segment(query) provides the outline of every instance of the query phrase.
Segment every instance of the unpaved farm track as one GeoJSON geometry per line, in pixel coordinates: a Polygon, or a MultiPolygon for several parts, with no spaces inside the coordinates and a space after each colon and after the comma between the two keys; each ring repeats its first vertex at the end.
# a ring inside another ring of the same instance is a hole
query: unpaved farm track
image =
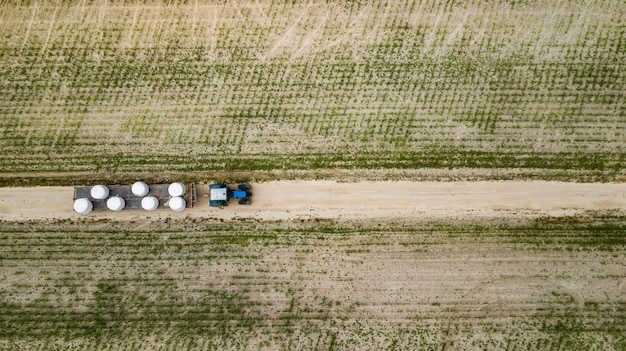
{"type": "MultiPolygon", "coordinates": [[[[341,183],[329,181],[278,181],[253,185],[253,205],[240,207],[235,201],[224,210],[208,207],[206,185],[199,185],[199,199],[197,207],[177,214],[163,208],[154,212],[136,211],[126,211],[114,213],[108,211],[92,212],[88,217],[116,219],[182,217],[251,218],[263,220],[324,218],[329,219],[407,218],[416,217],[452,217],[462,215],[502,216],[575,214],[583,211],[608,210],[626,210],[626,183],[574,183],[531,181],[525,182],[510,181],[500,182],[379,182],[341,183]]],[[[73,187],[36,187],[32,188],[0,188],[0,219],[12,220],[70,218],[82,217],[72,211],[73,187]]]]}

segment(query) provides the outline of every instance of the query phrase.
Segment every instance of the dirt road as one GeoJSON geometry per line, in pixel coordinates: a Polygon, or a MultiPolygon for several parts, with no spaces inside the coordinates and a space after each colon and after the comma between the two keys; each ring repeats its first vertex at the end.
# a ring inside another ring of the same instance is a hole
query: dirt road
{"type": "MultiPolygon", "coordinates": [[[[330,181],[279,181],[253,185],[253,203],[250,207],[237,205],[235,201],[224,210],[207,206],[208,197],[205,185],[199,185],[199,202],[196,208],[177,213],[164,209],[153,212],[135,211],[124,211],[114,214],[107,211],[90,213],[90,218],[111,217],[119,218],[212,217],[228,219],[237,218],[252,218],[268,220],[320,218],[353,219],[406,217],[445,217],[463,215],[504,216],[509,215],[549,215],[572,214],[588,210],[626,209],[626,184],[589,184],[533,181],[525,182],[379,182],[341,183],[330,181]]],[[[0,220],[14,220],[64,218],[78,218],[82,216],[72,211],[73,187],[35,187],[31,188],[0,188],[0,220]]]]}

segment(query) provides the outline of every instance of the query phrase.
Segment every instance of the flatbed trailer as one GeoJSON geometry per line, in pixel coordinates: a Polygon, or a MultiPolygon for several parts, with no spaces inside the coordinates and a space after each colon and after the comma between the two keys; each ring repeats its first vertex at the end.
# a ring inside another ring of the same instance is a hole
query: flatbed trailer
{"type": "MultiPolygon", "coordinates": [[[[132,185],[108,185],[109,193],[108,198],[118,196],[122,197],[125,201],[125,205],[124,210],[128,209],[133,210],[142,210],[141,201],[143,197],[138,197],[133,194],[131,189],[132,185]]],[[[92,186],[75,186],[73,201],[82,198],[86,198],[90,200],[93,205],[93,210],[107,210],[107,199],[95,199],[91,197],[91,190],[92,186]]],[[[148,184],[149,190],[147,196],[153,196],[157,198],[159,202],[158,208],[166,208],[165,204],[173,197],[168,194],[168,188],[170,184],[148,184]]],[[[186,203],[186,207],[191,208],[197,205],[197,195],[195,183],[186,184],[186,193],[182,196],[186,203]]]]}

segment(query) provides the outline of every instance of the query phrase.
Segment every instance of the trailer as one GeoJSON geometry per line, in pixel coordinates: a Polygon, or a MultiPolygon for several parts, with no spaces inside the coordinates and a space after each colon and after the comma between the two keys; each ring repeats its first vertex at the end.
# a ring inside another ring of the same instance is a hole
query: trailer
{"type": "Polygon", "coordinates": [[[87,215],[92,210],[109,210],[113,211],[128,210],[145,210],[150,211],[160,208],[169,208],[177,212],[183,211],[186,208],[192,208],[197,205],[197,195],[195,183],[184,184],[179,182],[167,184],[146,184],[142,182],[137,182],[132,185],[111,185],[77,186],[74,189],[74,210],[79,213],[87,215]]]}
{"type": "Polygon", "coordinates": [[[228,205],[230,199],[239,199],[238,203],[241,205],[250,205],[251,203],[250,197],[252,196],[250,184],[239,184],[236,189],[231,188],[228,183],[217,183],[208,185],[209,195],[210,197],[209,202],[209,206],[222,208],[228,205]]]}

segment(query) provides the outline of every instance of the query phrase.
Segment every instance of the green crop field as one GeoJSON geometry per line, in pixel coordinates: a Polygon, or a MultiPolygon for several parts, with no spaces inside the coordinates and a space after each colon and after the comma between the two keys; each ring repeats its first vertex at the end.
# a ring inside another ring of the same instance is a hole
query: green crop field
{"type": "Polygon", "coordinates": [[[0,232],[0,325],[0,348],[16,350],[123,349],[188,350],[420,350],[529,350],[622,350],[626,340],[626,297],[624,293],[626,232],[624,216],[607,216],[600,218],[548,218],[524,223],[505,221],[456,222],[453,226],[442,221],[400,224],[388,222],[381,226],[363,222],[302,224],[246,223],[216,224],[210,220],[128,223],[112,223],[108,221],[79,221],[4,223],[0,232]]]}
{"type": "Polygon", "coordinates": [[[250,175],[253,171],[271,178],[286,178],[291,170],[304,178],[308,169],[335,174],[357,170],[365,177],[375,169],[390,179],[406,170],[437,169],[462,178],[464,170],[478,170],[481,179],[507,178],[612,181],[625,179],[626,135],[625,79],[626,75],[626,6],[623,1],[342,1],[101,1],[4,1],[0,6],[0,173],[4,184],[68,184],[81,179],[116,181],[141,175],[161,179],[171,176],[203,179],[212,172],[250,175]]]}

